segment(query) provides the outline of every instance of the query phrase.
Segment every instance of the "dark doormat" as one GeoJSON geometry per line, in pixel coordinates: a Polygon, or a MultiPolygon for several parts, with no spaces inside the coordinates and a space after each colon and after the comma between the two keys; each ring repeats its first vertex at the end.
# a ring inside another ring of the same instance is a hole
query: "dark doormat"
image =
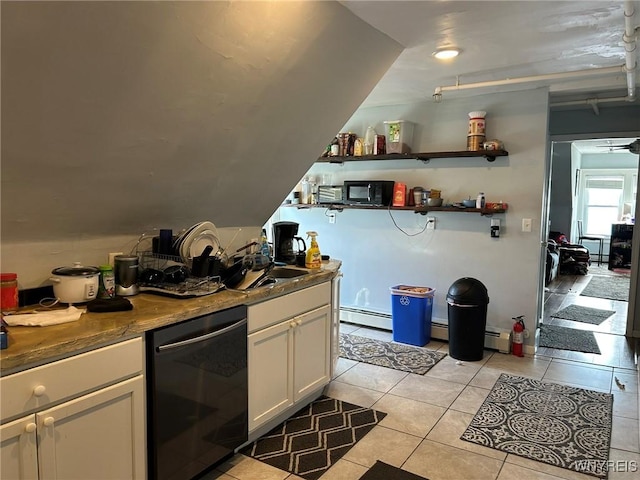
{"type": "Polygon", "coordinates": [[[307,480],[316,480],[324,473],[386,416],[384,413],[331,398],[322,396],[240,452],[282,470],[290,472],[307,480]]]}
{"type": "Polygon", "coordinates": [[[425,478],[401,469],[378,460],[364,475],[359,478],[359,480],[427,480],[425,478]]]}
{"type": "Polygon", "coordinates": [[[576,305],[571,305],[563,309],[562,309],[551,315],[552,317],[564,319],[597,325],[598,325],[615,313],[615,311],[605,310],[592,308],[576,305]]]}
{"type": "Polygon", "coordinates": [[[630,281],[630,276],[623,275],[607,276],[602,276],[594,275],[586,286],[579,295],[601,298],[610,299],[627,302],[629,297],[630,281]]]}
{"type": "Polygon", "coordinates": [[[551,325],[542,324],[540,334],[539,346],[557,349],[576,351],[580,352],[600,354],[601,352],[599,348],[593,332],[551,325]]]}
{"type": "Polygon", "coordinates": [[[606,479],[611,439],[613,395],[605,393],[509,375],[501,374],[488,396],[461,437],[464,440],[537,461],[606,479]]]}
{"type": "Polygon", "coordinates": [[[340,334],[340,357],[389,368],[401,371],[423,375],[447,355],[420,347],[411,346],[392,342],[388,342],[347,334],[340,334]]]}

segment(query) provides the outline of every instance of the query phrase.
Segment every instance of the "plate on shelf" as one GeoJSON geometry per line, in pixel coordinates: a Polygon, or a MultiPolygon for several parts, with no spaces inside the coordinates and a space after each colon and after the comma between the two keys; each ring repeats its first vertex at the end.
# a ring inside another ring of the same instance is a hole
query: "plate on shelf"
{"type": "Polygon", "coordinates": [[[172,245],[173,249],[178,256],[182,256],[182,252],[184,243],[186,239],[192,235],[195,231],[199,229],[204,225],[206,229],[211,229],[217,237],[217,231],[215,226],[212,222],[204,221],[193,225],[186,229],[176,236],[174,241],[172,245]]]}
{"type": "Polygon", "coordinates": [[[220,246],[217,235],[217,230],[215,226],[212,222],[201,222],[190,229],[182,240],[179,245],[179,251],[180,255],[185,261],[201,254],[205,247],[209,245],[213,246],[213,252],[217,252],[220,246]]]}
{"type": "Polygon", "coordinates": [[[215,254],[218,250],[220,246],[219,242],[217,238],[211,230],[207,230],[200,233],[194,237],[188,246],[188,257],[192,258],[200,256],[203,251],[207,246],[213,246],[212,254],[215,254]]]}
{"type": "Polygon", "coordinates": [[[196,228],[203,222],[194,225],[188,228],[183,231],[178,235],[176,237],[172,245],[174,251],[179,255],[180,253],[181,246],[185,238],[196,228]]]}

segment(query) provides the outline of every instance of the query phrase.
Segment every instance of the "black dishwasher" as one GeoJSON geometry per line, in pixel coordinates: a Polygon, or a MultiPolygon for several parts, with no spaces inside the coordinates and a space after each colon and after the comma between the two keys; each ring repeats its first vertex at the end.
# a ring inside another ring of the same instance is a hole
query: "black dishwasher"
{"type": "Polygon", "coordinates": [[[233,454],[234,449],[246,442],[248,419],[247,327],[247,308],[242,306],[187,320],[180,323],[147,332],[147,387],[149,479],[190,479],[198,476],[210,467],[233,454]]]}

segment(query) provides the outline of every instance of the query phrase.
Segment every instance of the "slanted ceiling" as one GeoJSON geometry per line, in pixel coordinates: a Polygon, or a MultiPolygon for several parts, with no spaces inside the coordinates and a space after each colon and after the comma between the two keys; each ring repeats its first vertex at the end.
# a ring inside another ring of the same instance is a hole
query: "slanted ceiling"
{"type": "Polygon", "coordinates": [[[182,228],[205,219],[219,226],[261,225],[265,222],[402,51],[401,46],[334,2],[1,2],[2,89],[2,241],[15,243],[138,233],[155,228],[182,228]]]}

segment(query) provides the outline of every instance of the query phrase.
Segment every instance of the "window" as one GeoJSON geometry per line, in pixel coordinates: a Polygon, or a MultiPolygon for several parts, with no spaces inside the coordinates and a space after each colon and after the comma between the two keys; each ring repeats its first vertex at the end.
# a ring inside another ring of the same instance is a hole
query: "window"
{"type": "Polygon", "coordinates": [[[582,214],[585,235],[609,235],[611,231],[611,224],[620,221],[624,213],[626,203],[635,202],[636,175],[629,171],[603,171],[585,170],[583,178],[581,194],[582,198],[582,214]]]}

